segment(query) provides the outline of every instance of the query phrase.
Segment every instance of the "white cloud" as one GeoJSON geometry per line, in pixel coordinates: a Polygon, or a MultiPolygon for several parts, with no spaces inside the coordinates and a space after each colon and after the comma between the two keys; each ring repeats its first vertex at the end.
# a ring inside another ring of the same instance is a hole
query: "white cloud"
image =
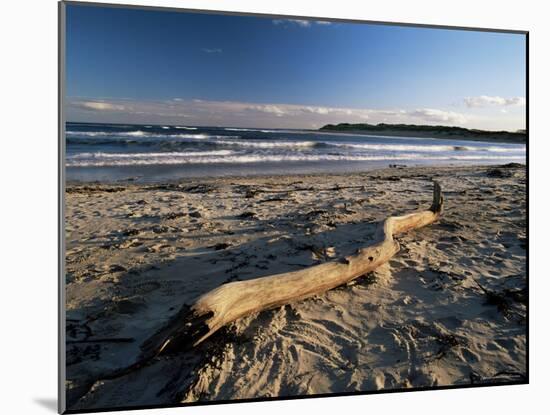
{"type": "Polygon", "coordinates": [[[287,26],[293,25],[301,27],[307,28],[312,26],[312,24],[323,25],[331,25],[332,23],[328,21],[302,20],[304,19],[273,19],[272,22],[274,25],[278,25],[287,26]]]}
{"type": "Polygon", "coordinates": [[[293,19],[289,19],[285,20],[279,20],[278,23],[275,23],[275,20],[274,22],[275,24],[278,24],[283,23],[281,24],[287,23],[296,25],[302,27],[310,27],[311,25],[311,21],[307,20],[293,19]]]}
{"type": "Polygon", "coordinates": [[[279,106],[275,105],[251,105],[246,107],[243,109],[250,111],[258,111],[266,113],[273,114],[278,117],[283,117],[281,116],[289,115],[287,111],[279,106]]]}
{"type": "Polygon", "coordinates": [[[209,54],[222,53],[223,51],[222,49],[218,48],[203,48],[202,51],[209,54]]]}
{"type": "MultiPolygon", "coordinates": [[[[275,114],[278,116],[289,116],[294,117],[306,114],[326,115],[332,113],[340,113],[350,115],[354,114],[351,109],[334,108],[319,106],[306,106],[290,104],[253,104],[245,108],[250,111],[256,111],[275,114]]],[[[233,104],[237,105],[239,104],[235,103],[233,104]]]]}
{"type": "Polygon", "coordinates": [[[72,105],[79,108],[90,111],[125,111],[126,107],[120,104],[116,104],[100,101],[76,101],[72,103],[72,105]]]}
{"type": "Polygon", "coordinates": [[[196,125],[216,125],[250,127],[282,128],[301,128],[313,124],[320,125],[345,122],[351,123],[366,122],[374,124],[382,122],[392,123],[466,125],[469,120],[464,114],[437,109],[423,108],[408,110],[400,108],[392,109],[354,108],[274,103],[257,103],[230,101],[213,101],[197,99],[173,99],[150,101],[124,100],[86,100],[80,99],[69,99],[67,108],[70,120],[77,120],[107,122],[164,123],[184,123],[196,125]]]}
{"type": "Polygon", "coordinates": [[[322,107],[305,107],[304,110],[312,113],[324,115],[329,114],[331,110],[330,108],[322,107]]]}
{"type": "Polygon", "coordinates": [[[506,98],[498,96],[491,96],[481,95],[483,96],[471,97],[467,97],[463,99],[467,107],[472,108],[478,107],[479,108],[483,107],[496,106],[525,106],[527,100],[523,97],[514,97],[506,98]]]}
{"type": "Polygon", "coordinates": [[[467,122],[467,119],[465,115],[460,113],[450,111],[446,111],[435,109],[427,109],[416,109],[408,114],[414,117],[417,117],[427,122],[436,122],[450,124],[463,124],[467,122]]]}

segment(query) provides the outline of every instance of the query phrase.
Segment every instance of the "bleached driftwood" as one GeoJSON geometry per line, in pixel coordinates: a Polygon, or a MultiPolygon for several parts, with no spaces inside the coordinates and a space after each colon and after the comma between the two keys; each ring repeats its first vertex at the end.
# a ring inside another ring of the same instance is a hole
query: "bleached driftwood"
{"type": "Polygon", "coordinates": [[[442,212],[443,198],[439,184],[434,181],[433,202],[430,209],[396,217],[389,217],[379,224],[373,244],[358,250],[357,254],[297,271],[290,272],[244,281],[233,282],[221,286],[203,295],[191,306],[183,309],[160,331],[142,346],[141,363],[161,354],[176,353],[196,346],[224,326],[246,315],[294,302],[322,293],[346,283],[375,269],[387,261],[399,251],[399,243],[392,237],[404,232],[431,224],[439,218],[442,212]]]}

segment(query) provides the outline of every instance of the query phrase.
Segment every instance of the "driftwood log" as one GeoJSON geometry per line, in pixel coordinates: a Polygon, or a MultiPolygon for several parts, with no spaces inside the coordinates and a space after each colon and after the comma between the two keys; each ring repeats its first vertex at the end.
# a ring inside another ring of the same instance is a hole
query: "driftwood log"
{"type": "Polygon", "coordinates": [[[135,371],[145,366],[155,357],[183,352],[198,345],[222,327],[246,315],[305,299],[345,284],[375,269],[387,261],[399,251],[399,244],[393,237],[401,233],[428,225],[434,222],[441,216],[443,207],[443,197],[439,183],[434,181],[433,202],[429,209],[402,216],[388,217],[378,225],[373,244],[358,250],[355,255],[300,270],[244,281],[233,282],[221,286],[203,295],[192,306],[184,305],[176,315],[161,329],[142,344],[140,356],[135,363],[105,375],[100,379],[113,379],[135,371]]]}
{"type": "Polygon", "coordinates": [[[393,239],[395,235],[431,224],[439,218],[442,212],[443,198],[439,184],[434,181],[433,202],[429,209],[402,216],[389,217],[379,224],[373,244],[358,250],[357,254],[337,260],[328,262],[301,270],[244,281],[233,282],[221,286],[203,295],[191,306],[186,306],[162,329],[143,344],[140,358],[133,368],[137,368],[156,356],[181,352],[196,346],[224,326],[246,315],[305,299],[342,285],[375,269],[387,261],[399,251],[399,243],[393,239]]]}

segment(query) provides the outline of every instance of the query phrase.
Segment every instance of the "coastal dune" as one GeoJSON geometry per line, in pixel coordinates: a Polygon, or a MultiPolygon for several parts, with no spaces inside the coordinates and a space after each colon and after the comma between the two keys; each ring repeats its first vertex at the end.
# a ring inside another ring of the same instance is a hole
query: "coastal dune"
{"type": "Polygon", "coordinates": [[[157,184],[68,184],[66,197],[67,283],[67,395],[70,410],[203,401],[400,389],[452,385],[522,382],[526,375],[526,166],[512,164],[507,166],[393,168],[361,173],[257,177],[207,178],[157,184]],[[156,358],[140,369],[118,376],[111,375],[137,361],[142,344],[202,295],[226,283],[299,270],[352,254],[373,241],[377,224],[388,216],[402,215],[431,205],[433,179],[439,181],[445,195],[445,212],[437,223],[396,237],[402,249],[389,262],[354,281],[314,297],[238,319],[189,351],[156,358]]]}

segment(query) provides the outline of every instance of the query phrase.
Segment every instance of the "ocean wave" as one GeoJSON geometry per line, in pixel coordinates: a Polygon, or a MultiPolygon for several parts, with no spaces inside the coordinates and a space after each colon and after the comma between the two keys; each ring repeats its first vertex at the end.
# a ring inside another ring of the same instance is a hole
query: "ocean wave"
{"type": "Polygon", "coordinates": [[[225,131],[259,131],[254,129],[240,128],[231,128],[227,127],[229,128],[224,128],[225,131]]]}
{"type": "Polygon", "coordinates": [[[234,131],[253,132],[272,133],[277,133],[290,132],[292,131],[286,130],[275,130],[263,129],[243,128],[232,128],[228,127],[223,129],[226,131],[234,131]]]}
{"type": "Polygon", "coordinates": [[[176,126],[173,128],[177,129],[192,130],[197,130],[197,127],[192,127],[180,126],[176,126]]]}
{"type": "Polygon", "coordinates": [[[275,141],[258,141],[254,140],[249,141],[243,140],[227,140],[219,139],[214,143],[225,145],[245,147],[256,148],[302,148],[315,147],[323,144],[318,142],[310,141],[285,141],[281,140],[275,141]]]}
{"type": "Polygon", "coordinates": [[[328,145],[338,147],[366,150],[391,151],[406,151],[429,152],[445,152],[461,150],[463,151],[474,150],[476,149],[473,147],[446,145],[412,145],[390,144],[379,144],[357,143],[325,143],[328,145]]]}
{"type": "Polygon", "coordinates": [[[404,154],[399,156],[381,155],[347,155],[309,154],[266,154],[231,154],[231,152],[217,155],[213,152],[191,152],[169,153],[145,153],[139,154],[110,153],[81,159],[74,157],[69,157],[66,163],[67,167],[131,166],[138,165],[174,165],[197,164],[242,164],[270,162],[274,163],[285,162],[320,162],[343,161],[408,161],[412,162],[419,161],[443,161],[447,160],[456,161],[503,160],[524,159],[524,156],[470,156],[466,155],[458,156],[444,156],[440,157],[424,156],[417,154],[404,154]]]}
{"type": "Polygon", "coordinates": [[[497,152],[501,153],[512,152],[519,152],[519,151],[523,152],[527,151],[525,146],[513,148],[514,147],[498,147],[490,146],[492,147],[480,148],[476,150],[482,151],[497,152]]]}
{"type": "Polygon", "coordinates": [[[67,142],[70,144],[87,144],[91,145],[102,144],[133,144],[150,142],[151,143],[174,142],[190,140],[226,139],[237,138],[241,138],[238,136],[213,135],[201,133],[196,134],[184,133],[165,134],[139,131],[135,131],[118,133],[111,133],[95,131],[91,132],[67,131],[67,142]]]}
{"type": "Polygon", "coordinates": [[[348,148],[360,150],[387,151],[438,152],[474,151],[493,152],[500,152],[502,153],[524,151],[524,148],[502,147],[491,146],[487,147],[460,145],[433,145],[429,144],[425,145],[385,144],[353,143],[339,143],[323,142],[329,146],[333,146],[343,148],[348,148]]]}
{"type": "Polygon", "coordinates": [[[214,156],[224,156],[234,154],[234,152],[230,150],[214,150],[212,151],[198,151],[176,152],[158,152],[136,153],[117,153],[95,152],[88,152],[71,155],[67,157],[68,160],[91,159],[150,159],[159,158],[182,157],[191,157],[214,156]]]}
{"type": "Polygon", "coordinates": [[[74,131],[70,130],[66,132],[66,137],[75,137],[79,136],[86,137],[103,137],[112,136],[131,137],[135,137],[148,136],[152,133],[145,132],[141,130],[138,130],[126,132],[88,131],[74,131]]]}

